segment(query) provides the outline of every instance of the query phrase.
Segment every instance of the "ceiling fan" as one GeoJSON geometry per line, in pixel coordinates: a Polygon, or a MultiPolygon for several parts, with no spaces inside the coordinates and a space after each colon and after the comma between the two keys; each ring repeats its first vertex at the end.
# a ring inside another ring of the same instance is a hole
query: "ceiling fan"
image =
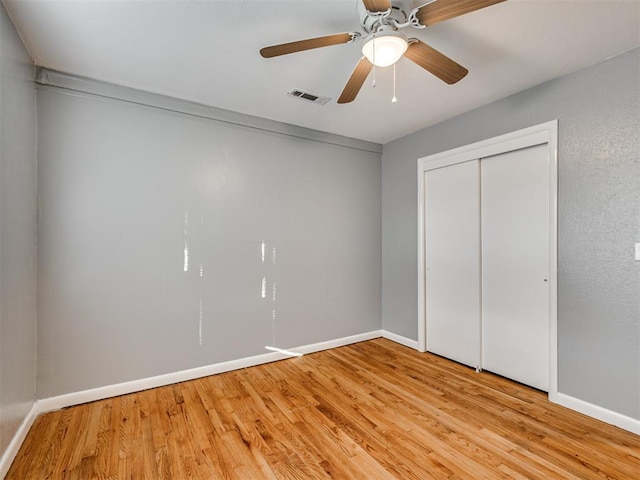
{"type": "MultiPolygon", "coordinates": [[[[431,73],[448,84],[454,84],[466,76],[468,70],[443,54],[416,38],[409,38],[399,31],[409,27],[419,29],[505,1],[506,0],[430,0],[415,1],[405,0],[362,0],[361,28],[364,34],[363,56],[357,64],[341,94],[337,103],[342,104],[352,102],[356,97],[370,72],[374,66],[382,67],[392,65],[403,56],[431,73]],[[417,3],[421,6],[409,7],[417,3]]],[[[351,43],[363,38],[363,34],[356,31],[313,38],[265,47],[260,50],[262,57],[269,58],[328,46],[351,43]]]]}

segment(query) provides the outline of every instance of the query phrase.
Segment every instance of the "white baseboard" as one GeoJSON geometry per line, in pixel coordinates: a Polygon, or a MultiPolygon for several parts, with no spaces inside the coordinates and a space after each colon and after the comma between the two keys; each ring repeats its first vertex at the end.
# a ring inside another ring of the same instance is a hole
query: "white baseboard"
{"type": "Polygon", "coordinates": [[[26,437],[38,414],[38,409],[37,402],[34,402],[33,406],[23,420],[4,453],[0,458],[0,479],[4,479],[23,442],[26,437]]]}
{"type": "Polygon", "coordinates": [[[384,330],[381,331],[383,337],[390,340],[413,349],[418,350],[418,344],[417,340],[413,340],[403,336],[384,330]]]}
{"type": "MultiPolygon", "coordinates": [[[[560,405],[591,417],[613,425],[633,433],[640,435],[640,420],[632,418],[576,398],[560,393],[549,394],[549,400],[560,405]]],[[[400,344],[419,351],[418,342],[386,330],[381,330],[382,337],[383,337],[400,344]]]]}
{"type": "MultiPolygon", "coordinates": [[[[83,403],[94,401],[185,381],[289,358],[288,352],[295,354],[307,354],[382,337],[418,351],[418,341],[384,330],[376,330],[369,332],[318,343],[287,349],[280,352],[273,352],[152,377],[62,395],[43,399],[37,401],[23,422],[0,461],[0,480],[6,474],[36,416],[40,414],[83,403]]],[[[640,421],[558,392],[549,399],[555,403],[616,426],[636,434],[640,434],[640,421]]]]}
{"type": "MultiPolygon", "coordinates": [[[[221,373],[276,361],[292,357],[286,353],[273,352],[190,369],[102,387],[37,400],[38,413],[48,412],[71,406],[167,385],[221,373]]],[[[289,352],[301,354],[307,354],[381,337],[383,335],[381,330],[373,331],[323,342],[288,349],[282,352],[289,352]]]]}
{"type": "Polygon", "coordinates": [[[632,418],[576,398],[560,393],[556,393],[550,400],[560,405],[591,417],[613,425],[636,434],[640,435],[640,420],[632,418]]]}

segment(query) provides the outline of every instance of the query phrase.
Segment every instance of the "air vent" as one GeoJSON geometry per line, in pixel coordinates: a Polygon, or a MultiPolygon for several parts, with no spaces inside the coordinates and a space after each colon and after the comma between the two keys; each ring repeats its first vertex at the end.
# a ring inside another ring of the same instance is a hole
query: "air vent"
{"type": "Polygon", "coordinates": [[[295,89],[287,93],[288,95],[294,97],[306,100],[307,101],[315,103],[322,105],[326,104],[331,98],[323,96],[316,95],[299,89],[295,89]]]}

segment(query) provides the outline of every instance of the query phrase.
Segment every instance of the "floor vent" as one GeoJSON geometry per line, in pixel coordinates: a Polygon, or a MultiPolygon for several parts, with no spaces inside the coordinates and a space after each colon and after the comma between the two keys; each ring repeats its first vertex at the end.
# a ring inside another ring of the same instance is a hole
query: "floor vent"
{"type": "Polygon", "coordinates": [[[287,93],[289,94],[287,95],[305,100],[322,105],[326,104],[330,99],[329,97],[319,96],[299,89],[295,89],[287,93]]]}

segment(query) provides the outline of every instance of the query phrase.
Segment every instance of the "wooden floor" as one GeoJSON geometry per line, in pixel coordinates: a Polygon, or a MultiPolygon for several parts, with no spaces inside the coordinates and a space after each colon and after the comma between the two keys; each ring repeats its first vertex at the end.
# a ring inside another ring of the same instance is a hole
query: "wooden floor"
{"type": "Polygon", "coordinates": [[[545,394],[488,373],[480,373],[430,354],[421,354],[382,338],[340,348],[83,405],[43,415],[36,420],[6,478],[13,480],[44,479],[244,479],[493,479],[504,478],[639,479],[640,465],[640,437],[547,402],[545,394]]]}

